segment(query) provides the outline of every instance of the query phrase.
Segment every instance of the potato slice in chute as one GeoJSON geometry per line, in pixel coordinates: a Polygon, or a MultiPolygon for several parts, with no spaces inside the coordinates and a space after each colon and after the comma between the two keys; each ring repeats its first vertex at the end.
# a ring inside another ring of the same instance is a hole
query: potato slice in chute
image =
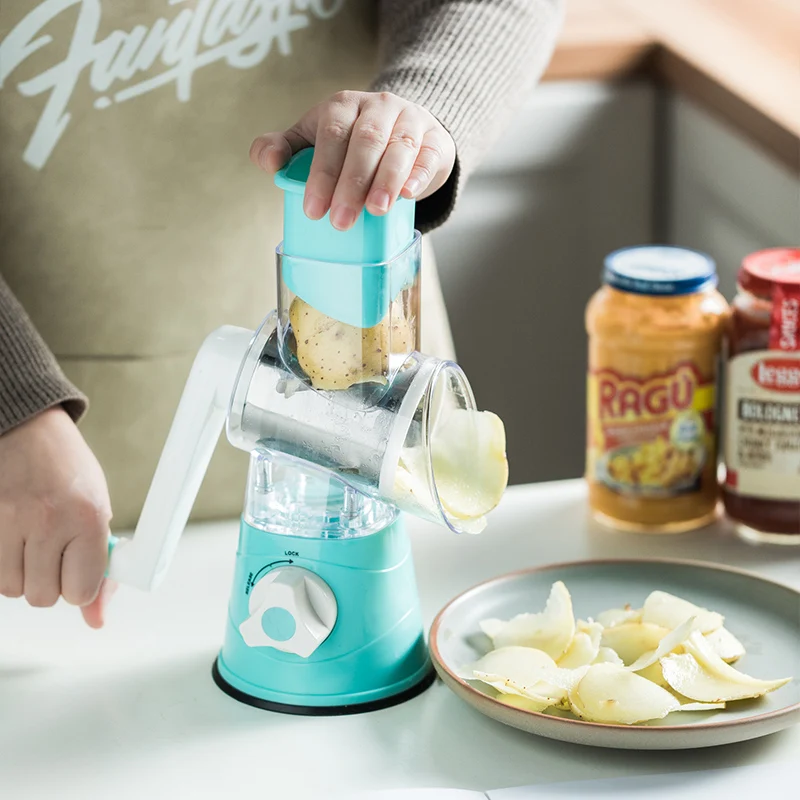
{"type": "MultiPolygon", "coordinates": [[[[394,491],[396,496],[401,497],[405,496],[412,499],[417,510],[436,518],[436,506],[427,477],[426,455],[424,449],[419,447],[404,448],[401,452],[395,475],[394,491]]],[[[458,530],[471,534],[479,534],[485,529],[487,522],[484,515],[473,519],[456,518],[444,507],[443,512],[450,522],[454,522],[458,530]]]]}
{"type": "Polygon", "coordinates": [[[454,409],[435,426],[431,436],[431,454],[434,479],[441,504],[447,513],[460,520],[470,520],[482,518],[499,504],[508,482],[508,465],[506,457],[506,439],[504,426],[500,418],[491,412],[466,409],[454,409]]]}

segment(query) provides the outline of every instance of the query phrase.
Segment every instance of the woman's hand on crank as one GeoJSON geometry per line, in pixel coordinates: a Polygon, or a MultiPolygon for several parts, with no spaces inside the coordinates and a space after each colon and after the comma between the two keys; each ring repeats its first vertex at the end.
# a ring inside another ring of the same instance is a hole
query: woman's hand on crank
{"type": "Polygon", "coordinates": [[[94,628],[102,627],[106,603],[114,587],[103,578],[106,566],[111,508],[105,477],[99,463],[68,414],[62,408],[52,408],[39,414],[0,437],[0,595],[25,598],[31,606],[50,607],[62,596],[68,603],[81,607],[85,622],[94,628]]]}

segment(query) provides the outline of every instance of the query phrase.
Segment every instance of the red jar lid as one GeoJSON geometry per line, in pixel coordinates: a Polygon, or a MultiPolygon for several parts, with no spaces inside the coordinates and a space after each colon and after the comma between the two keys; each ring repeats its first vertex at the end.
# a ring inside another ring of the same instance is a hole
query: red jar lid
{"type": "Polygon", "coordinates": [[[742,289],[753,294],[766,298],[772,297],[774,287],[778,284],[786,286],[800,287],[800,248],[775,248],[756,252],[747,256],[743,261],[738,277],[738,282],[742,289]]]}

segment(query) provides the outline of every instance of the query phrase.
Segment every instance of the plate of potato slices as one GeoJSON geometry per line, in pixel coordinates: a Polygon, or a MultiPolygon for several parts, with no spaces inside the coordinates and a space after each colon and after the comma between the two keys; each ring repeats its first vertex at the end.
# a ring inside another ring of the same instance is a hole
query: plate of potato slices
{"type": "Polygon", "coordinates": [[[558,564],[512,573],[480,584],[451,601],[434,620],[430,637],[431,657],[441,678],[457,695],[488,717],[528,732],[579,744],[628,749],[679,749],[714,746],[764,736],[800,722],[800,592],[745,571],[697,562],[629,559],[558,564]]]}

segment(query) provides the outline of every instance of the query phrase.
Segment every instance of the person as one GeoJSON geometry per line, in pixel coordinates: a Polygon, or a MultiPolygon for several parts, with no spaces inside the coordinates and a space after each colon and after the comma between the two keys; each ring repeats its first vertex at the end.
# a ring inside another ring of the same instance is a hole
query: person
{"type": "MultiPolygon", "coordinates": [[[[334,227],[348,229],[362,209],[383,215],[399,196],[416,199],[416,225],[424,234],[446,221],[465,181],[542,73],[552,53],[563,13],[561,0],[147,0],[126,4],[103,0],[19,0],[0,9],[0,454],[0,593],[44,608],[61,598],[81,608],[88,625],[100,628],[111,587],[103,581],[113,497],[115,527],[134,526],[194,354],[207,333],[224,323],[254,327],[276,302],[270,250],[280,241],[280,193],[246,163],[247,144],[258,130],[278,131],[257,137],[249,150],[252,162],[271,175],[298,149],[316,146],[303,209],[314,220],[328,213],[334,227]],[[89,396],[93,411],[83,420],[89,396]]],[[[197,518],[233,516],[239,513],[245,465],[234,448],[219,448],[196,509],[197,518]]],[[[452,355],[452,344],[431,254],[425,253],[422,349],[443,357],[452,355]]]]}

